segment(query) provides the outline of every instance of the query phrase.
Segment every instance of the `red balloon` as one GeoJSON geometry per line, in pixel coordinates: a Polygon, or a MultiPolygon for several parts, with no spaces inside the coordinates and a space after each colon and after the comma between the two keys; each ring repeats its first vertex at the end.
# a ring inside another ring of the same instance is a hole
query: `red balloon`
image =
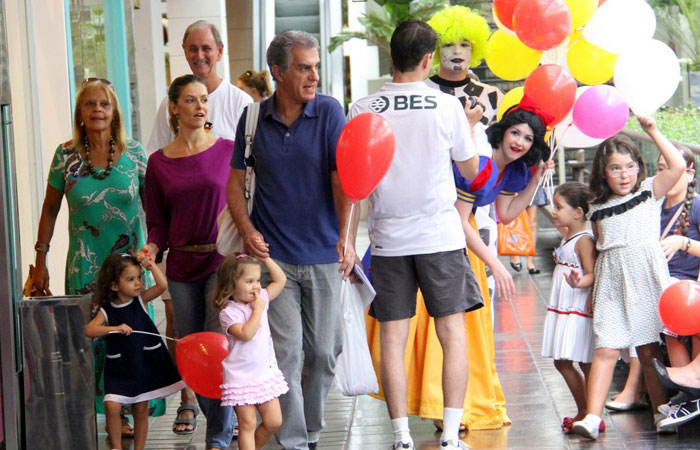
{"type": "Polygon", "coordinates": [[[205,397],[217,399],[221,398],[221,386],[223,382],[223,369],[222,362],[228,354],[228,342],[224,335],[212,332],[199,332],[190,334],[179,340],[176,349],[176,361],[179,372],[186,384],[197,393],[205,397]]]}
{"type": "Polygon", "coordinates": [[[670,285],[662,294],[658,306],[661,319],[665,326],[674,333],[683,336],[688,336],[700,333],[700,283],[688,280],[683,280],[670,285]]]}
{"type": "Polygon", "coordinates": [[[393,158],[395,141],[393,132],[388,122],[380,115],[373,113],[363,113],[350,120],[342,130],[337,144],[336,157],[336,163],[342,188],[346,196],[354,201],[366,198],[379,183],[389,169],[393,158]]]}
{"type": "Polygon", "coordinates": [[[553,127],[564,119],[572,109],[576,98],[576,81],[568,70],[558,65],[552,64],[543,65],[534,70],[526,79],[524,85],[524,94],[530,97],[537,105],[541,109],[554,116],[554,121],[549,124],[549,128],[553,127]]]}
{"type": "Polygon", "coordinates": [[[520,0],[517,5],[513,14],[513,26],[517,36],[527,46],[534,49],[544,51],[555,47],[564,41],[570,31],[572,20],[570,9],[564,0],[520,0]]]}
{"type": "Polygon", "coordinates": [[[512,31],[514,30],[513,23],[513,14],[515,9],[517,5],[520,0],[493,0],[493,6],[494,12],[501,24],[507,28],[512,31]]]}

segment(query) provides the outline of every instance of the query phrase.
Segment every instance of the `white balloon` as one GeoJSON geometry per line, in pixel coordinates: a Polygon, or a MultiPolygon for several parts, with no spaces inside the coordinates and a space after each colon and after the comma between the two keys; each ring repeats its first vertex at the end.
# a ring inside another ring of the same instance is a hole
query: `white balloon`
{"type": "Polygon", "coordinates": [[[584,28],[583,35],[587,41],[611,53],[620,54],[627,48],[637,45],[639,41],[649,40],[653,37],[656,26],[656,17],[651,7],[643,0],[608,0],[601,5],[588,23],[584,28]]]}
{"type": "Polygon", "coordinates": [[[568,70],[567,55],[570,39],[568,36],[562,43],[555,47],[542,53],[542,57],[540,61],[541,65],[551,64],[555,64],[565,68],[568,70]]]}
{"type": "Polygon", "coordinates": [[[676,55],[670,47],[657,40],[646,40],[620,54],[616,62],[614,72],[614,84],[622,97],[636,115],[650,115],[670,99],[675,92],[681,79],[680,64],[676,55]]]}
{"type": "MultiPolygon", "coordinates": [[[[555,136],[560,145],[570,148],[586,148],[596,146],[605,139],[595,138],[588,136],[578,129],[573,122],[573,108],[564,119],[560,123],[555,126],[554,130],[555,136]]],[[[577,88],[576,97],[577,100],[583,93],[592,86],[583,86],[577,88]]]]}

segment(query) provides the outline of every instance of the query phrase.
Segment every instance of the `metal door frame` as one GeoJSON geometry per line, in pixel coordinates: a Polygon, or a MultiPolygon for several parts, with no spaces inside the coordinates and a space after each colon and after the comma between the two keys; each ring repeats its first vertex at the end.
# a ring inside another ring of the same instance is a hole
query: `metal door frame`
{"type": "Polygon", "coordinates": [[[22,402],[22,387],[20,381],[22,367],[21,352],[18,345],[21,341],[19,323],[19,301],[21,297],[21,271],[16,269],[21,268],[18,215],[16,192],[13,134],[9,71],[9,63],[4,0],[0,0],[0,350],[2,385],[2,401],[5,445],[7,449],[22,448],[23,435],[22,430],[23,415],[22,402]]]}

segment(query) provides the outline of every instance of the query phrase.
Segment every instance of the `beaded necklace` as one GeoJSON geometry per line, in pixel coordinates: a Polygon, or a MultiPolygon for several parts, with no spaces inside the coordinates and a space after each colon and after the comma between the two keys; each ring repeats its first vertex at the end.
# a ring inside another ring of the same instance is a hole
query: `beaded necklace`
{"type": "Polygon", "coordinates": [[[86,133],[83,141],[86,154],[86,163],[88,170],[92,176],[96,179],[101,180],[107,177],[110,173],[113,166],[114,159],[114,155],[116,151],[113,137],[110,136],[110,148],[107,166],[102,174],[96,172],[94,167],[92,164],[90,154],[90,147],[89,140],[86,133]]]}

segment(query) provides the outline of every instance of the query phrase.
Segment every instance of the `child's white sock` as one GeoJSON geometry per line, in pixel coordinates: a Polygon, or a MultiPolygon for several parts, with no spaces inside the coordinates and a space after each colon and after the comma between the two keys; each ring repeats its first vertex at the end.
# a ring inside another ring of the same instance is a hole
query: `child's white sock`
{"type": "Polygon", "coordinates": [[[445,407],[443,410],[443,431],[441,437],[441,441],[447,441],[451,440],[456,443],[459,439],[459,429],[460,423],[463,413],[463,409],[445,407]]]}
{"type": "Polygon", "coordinates": [[[395,438],[395,442],[399,441],[405,443],[412,444],[413,442],[410,433],[408,422],[408,417],[401,417],[403,418],[392,419],[391,421],[394,432],[395,438]]]}

